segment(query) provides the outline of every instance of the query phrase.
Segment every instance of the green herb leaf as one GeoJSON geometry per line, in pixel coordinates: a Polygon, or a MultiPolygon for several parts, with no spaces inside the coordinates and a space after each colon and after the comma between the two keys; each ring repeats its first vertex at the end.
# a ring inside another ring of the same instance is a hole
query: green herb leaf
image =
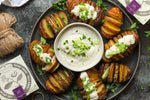
{"type": "Polygon", "coordinates": [[[108,75],[110,67],[108,67],[105,72],[104,72],[102,76],[102,80],[106,79],[108,75]]]}
{"type": "Polygon", "coordinates": [[[150,51],[150,47],[148,47],[149,52],[150,51]]]}
{"type": "Polygon", "coordinates": [[[42,70],[41,66],[39,65],[38,64],[36,68],[40,75],[44,75],[46,72],[42,70]]]}
{"type": "Polygon", "coordinates": [[[71,60],[71,64],[72,63],[75,61],[71,60]]]}
{"type": "Polygon", "coordinates": [[[144,88],[142,85],[141,87],[142,91],[144,88]]]}
{"type": "Polygon", "coordinates": [[[150,83],[148,85],[150,88],[150,83]]]}
{"type": "Polygon", "coordinates": [[[135,23],[134,23],[126,30],[133,30],[134,31],[139,28],[137,25],[136,21],[135,23]]]}
{"type": "Polygon", "coordinates": [[[54,49],[50,49],[51,52],[55,53],[54,49]]]}
{"type": "Polygon", "coordinates": [[[146,31],[144,32],[146,37],[150,38],[150,31],[146,31]]]}
{"type": "Polygon", "coordinates": [[[147,63],[150,64],[150,61],[147,63]]]}
{"type": "Polygon", "coordinates": [[[46,44],[46,39],[42,37],[41,37],[40,41],[41,41],[40,45],[45,44],[46,44]]]}
{"type": "Polygon", "coordinates": [[[117,83],[115,84],[118,89],[121,85],[122,84],[117,83]]]}
{"type": "Polygon", "coordinates": [[[100,0],[97,0],[97,1],[96,5],[100,6],[102,10],[107,10],[106,4],[102,2],[104,1],[100,0]]]}
{"type": "Polygon", "coordinates": [[[51,27],[48,23],[47,26],[49,29],[51,27]]]}
{"type": "Polygon", "coordinates": [[[100,22],[103,23],[109,21],[106,19],[104,19],[100,22]]]}
{"type": "Polygon", "coordinates": [[[58,80],[61,80],[61,77],[59,77],[58,80]]]}
{"type": "Polygon", "coordinates": [[[60,49],[61,48],[57,48],[58,52],[60,49]]]}
{"type": "Polygon", "coordinates": [[[106,90],[108,91],[110,89],[110,85],[108,84],[106,84],[106,90]]]}

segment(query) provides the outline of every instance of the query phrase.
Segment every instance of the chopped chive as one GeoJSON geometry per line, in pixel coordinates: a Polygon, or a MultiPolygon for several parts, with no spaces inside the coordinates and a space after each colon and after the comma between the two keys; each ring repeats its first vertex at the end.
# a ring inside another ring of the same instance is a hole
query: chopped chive
{"type": "Polygon", "coordinates": [[[75,31],[78,32],[78,30],[75,31]]]}
{"type": "Polygon", "coordinates": [[[58,52],[60,49],[61,48],[57,48],[58,52]]]}
{"type": "Polygon", "coordinates": [[[69,48],[70,47],[66,47],[67,51],[69,48]]]}
{"type": "Polygon", "coordinates": [[[141,87],[142,91],[144,88],[142,85],[141,87]]]}
{"type": "Polygon", "coordinates": [[[75,61],[71,60],[71,64],[72,63],[75,61]]]}

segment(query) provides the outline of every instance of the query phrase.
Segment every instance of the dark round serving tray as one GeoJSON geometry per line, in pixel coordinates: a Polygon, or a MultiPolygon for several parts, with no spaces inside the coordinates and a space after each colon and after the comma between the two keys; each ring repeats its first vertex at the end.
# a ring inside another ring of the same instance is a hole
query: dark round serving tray
{"type": "MultiPolygon", "coordinates": [[[[117,90],[116,88],[115,93],[113,93],[109,92],[107,95],[107,100],[109,100],[113,98],[123,91],[129,84],[132,80],[133,79],[135,74],[138,67],[140,55],[140,43],[139,43],[134,50],[130,56],[119,62],[126,64],[131,67],[131,68],[133,71],[132,75],[129,81],[126,83],[122,85],[117,90]]],[[[39,30],[38,25],[39,27],[39,21],[40,23],[41,19],[55,12],[57,12],[57,10],[56,10],[51,7],[49,7],[46,11],[42,13],[38,20],[36,22],[33,28],[31,35],[30,42],[28,43],[30,43],[35,40],[40,40],[39,30]]],[[[125,11],[118,5],[110,0],[107,0],[103,2],[106,3],[108,9],[113,8],[111,7],[115,7],[115,6],[120,8],[124,15],[124,23],[121,29],[123,30],[121,32],[130,27],[133,23],[133,22],[125,11]]],[[[38,81],[46,91],[45,81],[49,78],[48,77],[49,73],[46,74],[48,75],[39,75],[39,73],[36,68],[36,64],[34,62],[31,58],[31,55],[30,58],[30,62],[32,70],[38,81]]],[[[72,92],[72,88],[71,87],[69,92],[69,89],[64,93],[57,95],[53,95],[58,99],[69,99],[69,93],[72,92]]],[[[55,39],[50,39],[52,40],[47,40],[48,43],[53,46],[54,40],[55,39]]],[[[100,32],[101,32],[100,30],[100,26],[96,27],[95,28],[100,32]]],[[[69,23],[75,22],[71,19],[71,18],[70,19],[69,23]]],[[[103,37],[104,43],[108,40],[103,37]]],[[[92,0],[95,2],[96,2],[96,0],[92,0]]],[[[80,99],[82,100],[81,97],[80,99]]],[[[72,85],[74,85],[73,83],[72,85]]]]}

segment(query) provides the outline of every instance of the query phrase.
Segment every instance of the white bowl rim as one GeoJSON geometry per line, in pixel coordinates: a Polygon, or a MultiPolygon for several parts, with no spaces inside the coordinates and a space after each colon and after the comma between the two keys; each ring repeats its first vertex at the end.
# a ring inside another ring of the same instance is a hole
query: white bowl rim
{"type": "Polygon", "coordinates": [[[104,51],[104,45],[103,38],[101,36],[100,32],[95,29],[95,28],[88,24],[79,22],[75,22],[70,24],[69,24],[62,29],[59,33],[55,39],[54,43],[54,47],[55,55],[57,59],[60,63],[62,65],[66,68],[76,72],[79,72],[87,70],[93,67],[99,63],[102,58],[104,51]],[[64,62],[61,61],[58,55],[58,52],[56,44],[58,43],[59,39],[62,35],[64,31],[70,27],[74,26],[75,25],[80,25],[88,27],[88,28],[92,29],[93,33],[97,34],[99,37],[99,39],[103,40],[99,43],[102,43],[100,44],[102,47],[99,59],[95,61],[95,62],[92,66],[88,66],[79,68],[71,67],[71,64],[70,66],[66,66],[65,67],[64,62]]]}

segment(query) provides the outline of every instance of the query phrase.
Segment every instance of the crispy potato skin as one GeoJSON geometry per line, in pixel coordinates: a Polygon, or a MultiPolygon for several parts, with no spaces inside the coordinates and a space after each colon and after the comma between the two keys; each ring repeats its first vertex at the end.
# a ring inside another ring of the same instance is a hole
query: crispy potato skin
{"type": "Polygon", "coordinates": [[[121,54],[114,55],[110,58],[109,59],[105,57],[105,53],[104,51],[104,54],[102,58],[103,61],[106,62],[111,62],[113,60],[114,61],[118,61],[126,57],[127,56],[129,56],[132,52],[133,50],[136,46],[138,44],[139,38],[138,34],[134,31],[126,31],[117,36],[112,39],[111,39],[106,43],[105,44],[104,48],[105,46],[105,52],[107,50],[108,49],[116,43],[119,41],[117,40],[124,37],[122,36],[128,35],[132,35],[133,34],[135,38],[135,44],[129,46],[125,52],[123,53],[119,53],[121,54]]]}
{"type": "MultiPolygon", "coordinates": [[[[37,56],[35,51],[33,50],[34,46],[34,44],[40,44],[40,41],[38,40],[34,40],[30,45],[29,49],[30,53],[31,56],[34,62],[42,66],[43,67],[45,67],[45,65],[48,65],[39,59],[41,58],[37,56]]],[[[43,48],[43,53],[47,53],[50,54],[50,58],[51,57],[55,56],[54,52],[52,52],[53,48],[54,47],[52,47],[48,44],[44,44],[40,46],[43,48]]],[[[49,72],[53,72],[59,67],[59,63],[56,58],[55,59],[52,63],[45,71],[49,72]]]]}
{"type": "Polygon", "coordinates": [[[96,6],[95,2],[83,0],[67,0],[66,4],[67,10],[70,15],[73,19],[75,21],[86,23],[91,25],[92,26],[97,26],[101,24],[102,19],[104,19],[104,13],[102,9],[97,5],[96,6]],[[94,20],[90,19],[86,20],[83,20],[77,16],[76,16],[72,13],[71,12],[72,8],[73,10],[75,6],[79,4],[81,4],[82,3],[88,3],[90,5],[94,6],[95,10],[97,13],[97,18],[94,20]]]}
{"type": "MultiPolygon", "coordinates": [[[[97,93],[99,97],[99,100],[104,100],[106,97],[106,90],[105,86],[100,79],[99,76],[97,69],[94,67],[86,71],[90,79],[90,83],[96,83],[95,88],[97,89],[97,93]]],[[[87,99],[87,95],[88,95],[85,90],[82,89],[84,89],[82,81],[80,77],[80,75],[79,75],[76,82],[78,86],[79,89],[84,91],[79,92],[83,95],[83,99],[87,99]]]]}
{"type": "Polygon", "coordinates": [[[47,90],[51,93],[56,94],[60,93],[65,92],[65,91],[70,85],[74,77],[74,73],[66,69],[61,69],[56,72],[52,74],[51,73],[48,79],[45,84],[46,84],[46,86],[47,90]]]}
{"type": "Polygon", "coordinates": [[[113,63],[104,63],[100,65],[99,70],[99,77],[101,78],[104,73],[105,73],[105,69],[107,69],[109,67],[110,68],[108,74],[107,79],[106,77],[106,82],[111,83],[122,83],[126,82],[130,79],[132,72],[131,68],[129,66],[122,64],[120,64],[112,62],[113,63]]]}
{"type": "Polygon", "coordinates": [[[107,11],[107,15],[109,15],[104,17],[105,21],[101,27],[101,31],[103,36],[108,39],[112,38],[119,33],[121,29],[119,28],[122,26],[123,22],[123,15],[119,8],[115,7],[113,7],[113,8],[107,11]]]}

